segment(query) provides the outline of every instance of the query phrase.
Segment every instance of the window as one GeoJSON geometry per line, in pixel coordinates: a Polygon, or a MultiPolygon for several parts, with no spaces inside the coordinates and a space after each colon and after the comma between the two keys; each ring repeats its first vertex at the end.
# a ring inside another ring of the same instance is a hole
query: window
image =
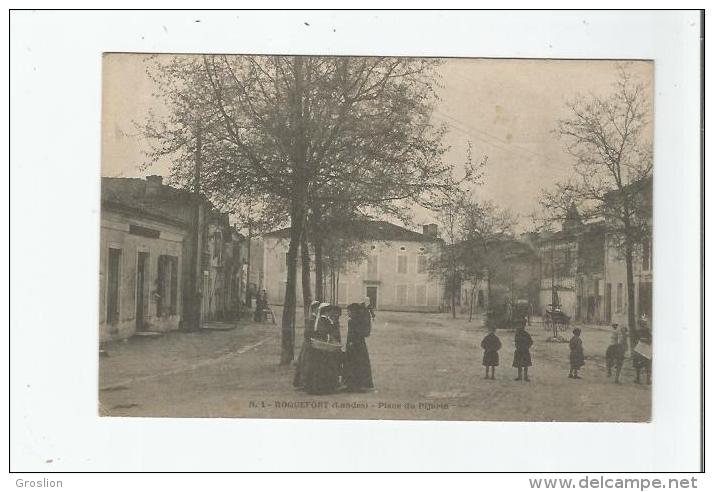
{"type": "Polygon", "coordinates": [[[376,255],[369,255],[367,259],[367,273],[370,274],[377,274],[378,272],[378,256],[376,255]]]}
{"type": "Polygon", "coordinates": [[[119,319],[119,299],[121,264],[121,249],[109,248],[107,279],[106,323],[116,323],[119,319]]]}
{"type": "Polygon", "coordinates": [[[397,298],[397,305],[398,305],[402,306],[407,305],[408,291],[408,286],[406,285],[397,285],[397,292],[396,290],[397,298]]]}
{"type": "Polygon", "coordinates": [[[218,260],[220,262],[222,250],[222,243],[221,245],[222,240],[221,231],[215,231],[213,239],[213,258],[218,260]]]}
{"type": "Polygon", "coordinates": [[[177,299],[178,283],[177,279],[178,275],[178,260],[176,256],[165,255],[161,255],[158,259],[157,299],[157,316],[175,315],[177,312],[177,299]]]}
{"type": "Polygon", "coordinates": [[[415,295],[416,299],[415,300],[417,305],[421,306],[425,306],[427,303],[427,298],[426,285],[421,285],[415,286],[415,295]]]}
{"type": "Polygon", "coordinates": [[[419,274],[423,274],[427,272],[427,259],[426,255],[420,253],[417,257],[417,273],[419,274]]]}
{"type": "Polygon", "coordinates": [[[407,272],[407,259],[408,259],[407,255],[400,254],[398,256],[397,269],[397,273],[402,274],[406,274],[407,272]]]}
{"type": "Polygon", "coordinates": [[[616,299],[616,311],[617,313],[621,313],[623,309],[623,284],[618,282],[617,286],[616,299]]]}

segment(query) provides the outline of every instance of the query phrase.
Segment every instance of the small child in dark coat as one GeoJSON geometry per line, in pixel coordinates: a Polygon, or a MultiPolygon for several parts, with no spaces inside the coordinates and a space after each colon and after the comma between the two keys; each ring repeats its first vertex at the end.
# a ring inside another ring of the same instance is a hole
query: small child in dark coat
{"type": "Polygon", "coordinates": [[[495,333],[495,327],[491,326],[489,329],[489,333],[483,339],[480,346],[484,349],[483,364],[486,368],[486,374],[484,379],[495,379],[495,367],[499,365],[499,356],[498,351],[502,346],[500,339],[495,333]],[[489,378],[489,367],[491,370],[491,375],[489,378]]]}
{"type": "Polygon", "coordinates": [[[570,356],[570,371],[568,377],[575,379],[582,379],[578,374],[579,369],[584,365],[585,361],[582,339],[580,337],[582,331],[578,328],[573,329],[573,337],[569,340],[570,356]]]}
{"type": "Polygon", "coordinates": [[[526,324],[525,322],[517,328],[514,339],[515,350],[514,354],[514,358],[512,366],[518,369],[518,376],[514,379],[517,381],[523,380],[529,383],[528,369],[532,364],[532,360],[530,352],[530,348],[533,344],[533,340],[529,333],[525,329],[526,324]]]}

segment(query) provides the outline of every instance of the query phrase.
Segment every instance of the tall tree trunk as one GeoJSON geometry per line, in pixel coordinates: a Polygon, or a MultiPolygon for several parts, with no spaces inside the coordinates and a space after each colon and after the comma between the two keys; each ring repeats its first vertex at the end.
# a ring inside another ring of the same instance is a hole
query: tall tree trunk
{"type": "Polygon", "coordinates": [[[633,247],[631,217],[631,208],[626,199],[622,208],[623,216],[622,216],[624,228],[626,274],[627,294],[627,306],[628,328],[630,335],[630,349],[633,349],[638,340],[635,312],[635,293],[633,263],[633,247]]]}
{"type": "Polygon", "coordinates": [[[292,147],[292,157],[293,175],[290,217],[291,222],[289,247],[287,255],[287,277],[285,298],[281,330],[281,352],[280,365],[290,364],[294,357],[297,264],[298,251],[303,233],[307,197],[306,142],[303,109],[303,62],[302,57],[296,55],[293,59],[295,83],[294,93],[290,95],[292,108],[290,116],[294,133],[294,139],[292,147]]]}
{"type": "Polygon", "coordinates": [[[633,249],[630,238],[626,238],[625,251],[626,274],[627,292],[627,303],[628,329],[630,333],[630,349],[633,349],[638,340],[635,312],[635,289],[633,269],[633,249]]]}
{"type": "Polygon", "coordinates": [[[339,304],[339,296],[340,292],[339,285],[340,273],[339,268],[336,273],[336,285],[335,289],[336,289],[335,299],[337,304],[339,304]]]}
{"type": "Polygon", "coordinates": [[[298,250],[302,233],[301,228],[302,220],[295,220],[300,218],[301,211],[296,210],[291,213],[291,224],[290,242],[287,255],[287,277],[284,307],[281,326],[281,353],[280,364],[285,365],[290,364],[294,357],[295,325],[296,297],[297,269],[297,262],[298,250]]]}
{"type": "Polygon", "coordinates": [[[456,310],[455,312],[456,306],[456,278],[455,274],[452,273],[451,298],[451,305],[452,319],[456,319],[456,310]]]}
{"type": "Polygon", "coordinates": [[[315,253],[315,298],[323,302],[325,301],[324,286],[324,267],[322,245],[322,241],[318,234],[313,234],[313,241],[315,253]]]}
{"type": "Polygon", "coordinates": [[[301,268],[302,286],[303,298],[304,318],[305,328],[309,323],[309,311],[312,300],[310,278],[310,260],[308,243],[305,231],[303,233],[301,240],[301,268]]]}

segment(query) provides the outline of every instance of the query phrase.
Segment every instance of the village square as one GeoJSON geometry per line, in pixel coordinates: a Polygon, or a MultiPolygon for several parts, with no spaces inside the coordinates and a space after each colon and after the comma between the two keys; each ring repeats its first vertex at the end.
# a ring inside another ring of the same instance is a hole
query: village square
{"type": "Polygon", "coordinates": [[[651,66],[647,63],[569,62],[536,65],[533,61],[274,56],[163,55],[156,57],[114,55],[105,58],[105,105],[99,275],[99,414],[105,416],[403,419],[426,420],[647,422],[651,419],[653,311],[652,222],[651,66]],[[579,74],[588,91],[563,83],[537,103],[520,71],[560,80],[563,73],[579,74]],[[139,69],[156,100],[126,111],[127,89],[118,80],[139,69]],[[518,112],[492,92],[501,80],[513,83],[505,88],[532,104],[518,112]],[[130,143],[116,121],[131,122],[142,143],[130,143]],[[473,116],[478,102],[495,98],[485,117],[473,116]],[[495,82],[479,84],[478,74],[487,67],[495,82]]]}

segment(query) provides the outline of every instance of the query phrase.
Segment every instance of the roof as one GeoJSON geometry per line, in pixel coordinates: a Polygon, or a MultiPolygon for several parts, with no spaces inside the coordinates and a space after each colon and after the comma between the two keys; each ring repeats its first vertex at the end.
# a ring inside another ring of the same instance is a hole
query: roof
{"type": "Polygon", "coordinates": [[[126,212],[143,214],[151,217],[185,225],[190,225],[196,197],[194,193],[158,183],[153,189],[149,189],[149,184],[147,180],[139,178],[119,178],[101,177],[101,199],[103,207],[113,207],[126,212]]]}
{"type": "Polygon", "coordinates": [[[600,219],[596,221],[583,223],[576,226],[553,232],[544,232],[534,237],[535,243],[544,243],[554,241],[573,241],[584,235],[591,234],[604,234],[605,228],[605,221],[600,219]]]}
{"type": "MultiPolygon", "coordinates": [[[[361,239],[383,241],[401,241],[424,242],[441,242],[438,238],[407,229],[389,222],[377,220],[359,220],[355,221],[346,222],[330,228],[330,231],[338,233],[343,237],[347,236],[354,237],[361,239]]],[[[264,234],[264,237],[285,238],[289,237],[290,231],[289,227],[264,234]]]]}
{"type": "MultiPolygon", "coordinates": [[[[485,245],[490,251],[498,252],[505,258],[511,258],[535,256],[535,253],[532,246],[526,242],[512,237],[504,236],[504,237],[489,239],[485,245]]],[[[470,245],[468,241],[463,241],[451,246],[452,247],[469,247],[470,245]]]]}
{"type": "MultiPolygon", "coordinates": [[[[631,182],[623,187],[621,190],[627,193],[639,194],[641,203],[645,207],[649,207],[651,210],[653,199],[653,177],[650,175],[636,181],[631,182]]],[[[606,201],[612,201],[618,198],[620,191],[616,190],[612,190],[606,194],[606,201]]]]}

